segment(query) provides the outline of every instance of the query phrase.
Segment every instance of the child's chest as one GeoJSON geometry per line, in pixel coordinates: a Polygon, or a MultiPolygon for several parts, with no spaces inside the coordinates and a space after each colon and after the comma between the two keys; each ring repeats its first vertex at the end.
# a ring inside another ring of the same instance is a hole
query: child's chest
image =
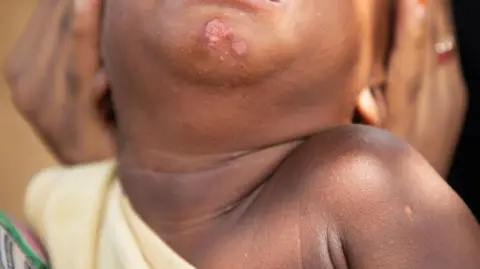
{"type": "Polygon", "coordinates": [[[208,233],[203,237],[194,239],[195,243],[186,251],[182,255],[198,269],[282,269],[305,269],[309,268],[322,269],[332,268],[329,252],[331,248],[328,241],[328,231],[322,223],[312,223],[308,217],[301,217],[294,208],[285,207],[285,208],[272,211],[268,210],[260,214],[245,217],[233,222],[235,224],[216,227],[212,232],[208,233]]]}

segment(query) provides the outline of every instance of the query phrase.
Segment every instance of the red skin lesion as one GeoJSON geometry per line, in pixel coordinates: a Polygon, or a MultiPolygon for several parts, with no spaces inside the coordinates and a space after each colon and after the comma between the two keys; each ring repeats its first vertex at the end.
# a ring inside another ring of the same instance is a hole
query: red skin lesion
{"type": "Polygon", "coordinates": [[[232,43],[232,50],[237,54],[240,56],[241,56],[246,54],[248,50],[248,47],[245,41],[237,41],[232,43]]]}
{"type": "Polygon", "coordinates": [[[232,31],[231,27],[226,24],[225,22],[220,19],[214,19],[206,23],[205,30],[205,36],[210,47],[216,49],[222,48],[225,43],[229,44],[229,50],[238,56],[242,56],[246,54],[248,50],[248,47],[245,41],[239,40],[235,40],[232,31]]]}
{"type": "Polygon", "coordinates": [[[231,39],[233,36],[231,32],[231,28],[225,24],[222,20],[218,19],[215,19],[208,22],[207,23],[205,27],[205,34],[209,43],[213,45],[218,42],[222,40],[231,39]]]}

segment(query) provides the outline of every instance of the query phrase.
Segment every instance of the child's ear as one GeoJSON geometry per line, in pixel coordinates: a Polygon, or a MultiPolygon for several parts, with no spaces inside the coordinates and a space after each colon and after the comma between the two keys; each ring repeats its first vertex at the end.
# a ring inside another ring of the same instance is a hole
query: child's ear
{"type": "Polygon", "coordinates": [[[356,116],[359,123],[365,124],[377,127],[382,127],[387,116],[387,110],[384,93],[383,89],[377,87],[373,88],[363,88],[359,95],[357,99],[356,112],[356,116]]]}
{"type": "Polygon", "coordinates": [[[382,127],[387,116],[387,107],[385,95],[385,87],[387,79],[385,64],[382,57],[376,57],[375,61],[373,64],[370,77],[369,86],[362,89],[357,99],[356,112],[356,120],[360,123],[378,127],[382,127]]]}
{"type": "Polygon", "coordinates": [[[380,112],[377,104],[373,96],[372,90],[369,88],[364,88],[360,93],[357,100],[357,115],[357,119],[360,123],[374,126],[380,126],[380,112]]]}
{"type": "Polygon", "coordinates": [[[387,75],[390,57],[392,49],[394,33],[393,28],[395,24],[395,20],[394,16],[395,12],[394,8],[396,5],[391,1],[382,1],[382,5],[377,5],[379,14],[375,15],[376,20],[374,23],[374,35],[372,55],[373,60],[370,72],[370,78],[366,87],[358,95],[355,118],[356,122],[379,127],[384,127],[387,116],[387,107],[385,85],[387,85],[387,75]]]}

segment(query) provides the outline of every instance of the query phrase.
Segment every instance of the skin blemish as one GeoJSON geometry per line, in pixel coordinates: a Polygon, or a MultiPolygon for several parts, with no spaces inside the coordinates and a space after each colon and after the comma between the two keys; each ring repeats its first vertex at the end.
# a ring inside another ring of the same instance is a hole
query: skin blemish
{"type": "MultiPolygon", "coordinates": [[[[241,40],[234,40],[231,28],[225,22],[220,19],[214,19],[207,22],[205,26],[205,31],[204,35],[210,48],[217,50],[223,51],[224,55],[227,56],[231,54],[238,56],[244,56],[248,51],[248,47],[245,41],[241,40]]],[[[220,61],[224,61],[226,59],[224,57],[220,57],[220,61]]]]}
{"type": "Polygon", "coordinates": [[[407,205],[406,207],[405,205],[404,211],[406,215],[410,221],[413,221],[413,213],[414,215],[413,209],[412,207],[407,205]]]}
{"type": "Polygon", "coordinates": [[[248,49],[247,45],[245,41],[237,41],[232,43],[232,49],[237,55],[242,56],[246,54],[248,50],[248,49]]]}
{"type": "Polygon", "coordinates": [[[231,38],[231,30],[222,20],[218,19],[215,19],[208,22],[207,23],[205,27],[205,35],[210,44],[214,44],[222,40],[223,39],[227,39],[231,38]]]}

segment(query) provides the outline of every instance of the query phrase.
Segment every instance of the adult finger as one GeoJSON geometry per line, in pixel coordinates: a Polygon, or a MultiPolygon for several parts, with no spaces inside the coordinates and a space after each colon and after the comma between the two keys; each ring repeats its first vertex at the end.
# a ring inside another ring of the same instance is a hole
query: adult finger
{"type": "Polygon", "coordinates": [[[385,93],[388,110],[387,115],[388,120],[385,127],[398,134],[404,134],[408,125],[410,118],[409,114],[416,113],[411,108],[411,102],[420,86],[425,58],[425,38],[427,11],[423,1],[413,0],[398,0],[397,3],[396,23],[393,47],[389,63],[389,73],[387,89],[385,93]]]}
{"type": "Polygon", "coordinates": [[[14,49],[10,55],[11,56],[8,60],[12,59],[7,63],[17,66],[24,66],[27,61],[30,63],[34,60],[38,54],[39,44],[43,44],[45,39],[49,37],[47,33],[55,31],[56,19],[64,7],[64,4],[58,0],[54,1],[39,0],[37,4],[28,20],[27,24],[15,45],[14,49]],[[36,45],[36,50],[31,48],[36,45]]]}
{"type": "MultiPolygon", "coordinates": [[[[73,30],[74,40],[73,61],[77,84],[77,87],[83,90],[92,88],[90,86],[99,68],[100,58],[100,46],[99,41],[100,33],[101,11],[102,0],[74,0],[75,19],[74,21],[73,30]]],[[[88,99],[91,94],[92,93],[86,92],[81,95],[88,99]]]]}

